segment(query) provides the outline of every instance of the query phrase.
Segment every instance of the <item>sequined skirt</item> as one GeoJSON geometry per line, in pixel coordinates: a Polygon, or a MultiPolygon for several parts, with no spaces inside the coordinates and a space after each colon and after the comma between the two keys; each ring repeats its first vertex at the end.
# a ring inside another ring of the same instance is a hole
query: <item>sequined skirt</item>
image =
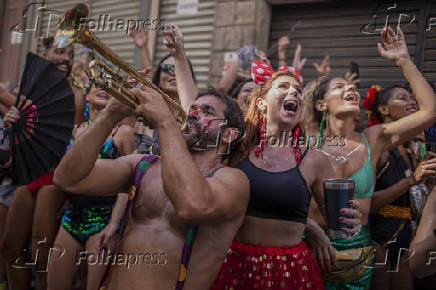
{"type": "Polygon", "coordinates": [[[296,246],[273,247],[266,247],[258,245],[252,245],[234,241],[221,268],[216,280],[211,288],[213,290],[229,289],[240,290],[263,289],[325,289],[322,277],[316,261],[306,243],[302,242],[296,246]]]}

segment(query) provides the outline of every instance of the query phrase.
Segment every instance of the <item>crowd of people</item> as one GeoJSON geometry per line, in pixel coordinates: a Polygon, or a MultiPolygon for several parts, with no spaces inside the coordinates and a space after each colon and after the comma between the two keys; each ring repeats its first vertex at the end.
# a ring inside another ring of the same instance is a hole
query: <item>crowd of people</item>
{"type": "MultiPolygon", "coordinates": [[[[131,35],[141,54],[141,73],[181,106],[188,116],[187,125],[183,130],[159,92],[130,77],[131,90],[139,102],[135,110],[121,103],[89,79],[88,63],[99,56],[86,47],[74,59],[74,47],[57,48],[53,36],[45,39],[43,57],[51,62],[69,78],[74,93],[75,125],[70,144],[59,163],[36,180],[25,186],[15,186],[9,169],[14,161],[2,155],[0,195],[0,289],[173,289],[433,289],[436,267],[436,195],[433,191],[436,171],[436,155],[423,133],[436,122],[436,97],[433,85],[427,81],[412,61],[401,29],[384,28],[377,48],[381,57],[392,60],[408,83],[384,88],[374,85],[363,98],[359,92],[357,75],[350,72],[344,76],[334,75],[327,55],[321,64],[313,63],[320,77],[306,84],[303,79],[306,62],[301,45],[297,45],[292,66],[287,65],[291,37],[283,36],[277,44],[279,62],[276,72],[265,53],[251,45],[238,49],[239,60],[225,62],[222,79],[217,87],[198,92],[193,67],[185,52],[182,31],[175,25],[164,32],[168,53],[153,67],[147,50],[148,36],[146,31],[134,31],[131,35]],[[354,181],[354,197],[341,212],[340,220],[345,238],[328,236],[323,181],[332,178],[348,178],[354,181]],[[368,111],[368,122],[359,119],[361,109],[368,111]]],[[[20,111],[14,105],[18,90],[16,86],[9,91],[0,86],[0,111],[4,128],[9,128],[20,119],[20,111]]]]}

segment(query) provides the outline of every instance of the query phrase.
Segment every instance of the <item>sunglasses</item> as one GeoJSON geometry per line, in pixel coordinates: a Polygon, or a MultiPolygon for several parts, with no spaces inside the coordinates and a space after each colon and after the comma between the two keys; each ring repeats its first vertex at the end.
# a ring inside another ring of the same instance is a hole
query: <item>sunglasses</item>
{"type": "Polygon", "coordinates": [[[161,64],[161,68],[162,72],[172,75],[175,75],[175,65],[169,64],[161,64]]]}

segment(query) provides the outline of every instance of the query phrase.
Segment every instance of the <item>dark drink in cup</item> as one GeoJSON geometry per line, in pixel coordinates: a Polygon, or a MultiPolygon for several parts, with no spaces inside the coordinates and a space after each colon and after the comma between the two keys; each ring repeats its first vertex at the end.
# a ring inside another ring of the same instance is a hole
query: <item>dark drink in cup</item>
{"type": "Polygon", "coordinates": [[[347,233],[340,229],[347,226],[339,221],[339,219],[341,216],[340,209],[348,207],[348,201],[354,199],[354,181],[351,179],[347,179],[340,178],[336,179],[328,179],[323,181],[325,206],[327,220],[328,232],[328,236],[336,238],[347,238],[347,233]]]}

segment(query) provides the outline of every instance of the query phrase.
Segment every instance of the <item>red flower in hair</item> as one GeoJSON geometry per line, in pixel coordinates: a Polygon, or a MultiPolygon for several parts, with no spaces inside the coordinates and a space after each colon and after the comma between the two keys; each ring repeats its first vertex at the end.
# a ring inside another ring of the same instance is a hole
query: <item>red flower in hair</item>
{"type": "Polygon", "coordinates": [[[369,88],[368,87],[368,92],[367,96],[362,104],[364,108],[365,108],[369,111],[371,111],[375,108],[374,107],[376,101],[376,97],[377,89],[373,87],[369,88]]]}
{"type": "Polygon", "coordinates": [[[381,87],[377,85],[373,85],[375,86],[371,86],[368,90],[367,96],[364,101],[362,105],[363,107],[367,109],[368,113],[369,120],[368,127],[370,127],[374,125],[380,124],[380,121],[374,116],[373,111],[378,109],[374,107],[376,103],[376,96],[377,92],[381,91],[381,87]]]}
{"type": "Polygon", "coordinates": [[[374,126],[375,125],[380,124],[380,121],[374,116],[370,116],[369,122],[368,123],[368,127],[374,126]]]}

